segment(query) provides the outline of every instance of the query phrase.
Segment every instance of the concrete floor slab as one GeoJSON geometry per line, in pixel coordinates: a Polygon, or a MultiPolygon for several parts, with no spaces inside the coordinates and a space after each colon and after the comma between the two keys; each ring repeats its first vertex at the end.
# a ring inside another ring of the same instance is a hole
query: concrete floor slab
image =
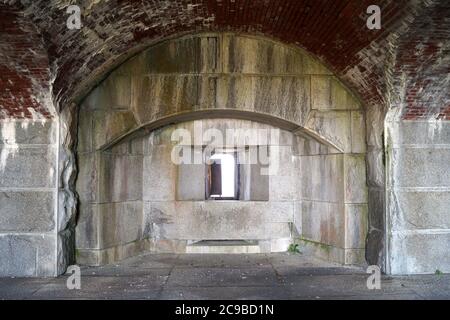
{"type": "Polygon", "coordinates": [[[176,265],[180,264],[180,260],[179,255],[173,254],[145,254],[123,260],[119,263],[113,264],[124,269],[128,267],[135,268],[143,269],[162,268],[171,268],[176,265]]]}
{"type": "Polygon", "coordinates": [[[106,299],[155,299],[159,297],[165,279],[159,279],[153,276],[137,276],[133,277],[123,276],[119,277],[102,276],[90,277],[84,281],[82,280],[82,290],[68,290],[66,286],[65,277],[59,281],[47,284],[31,295],[31,299],[76,299],[80,298],[97,299],[101,300],[106,299]]]}
{"type": "Polygon", "coordinates": [[[341,265],[331,262],[321,260],[315,257],[303,254],[287,253],[274,253],[266,256],[269,261],[275,268],[280,267],[286,267],[309,268],[331,268],[336,267],[343,268],[341,265]],[[301,259],[298,257],[302,257],[301,259]]]}
{"type": "Polygon", "coordinates": [[[81,290],[68,290],[66,284],[68,275],[57,278],[0,278],[0,299],[193,299],[197,300],[220,299],[346,299],[354,300],[391,299],[450,299],[450,275],[424,275],[401,277],[382,276],[381,290],[368,290],[366,284],[368,274],[361,268],[339,266],[300,254],[286,254],[201,255],[195,254],[188,255],[148,254],[128,259],[116,264],[99,267],[81,267],[81,290]]]}
{"type": "Polygon", "coordinates": [[[257,268],[261,266],[270,266],[270,262],[266,254],[195,254],[187,254],[185,255],[179,255],[177,267],[181,267],[183,266],[188,267],[217,268],[239,268],[252,267],[257,268]]]}
{"type": "Polygon", "coordinates": [[[289,293],[284,286],[268,286],[246,287],[239,286],[241,287],[188,287],[166,288],[162,291],[161,299],[170,300],[203,300],[206,298],[212,300],[270,300],[274,299],[281,300],[285,300],[290,298],[289,293]]]}
{"type": "Polygon", "coordinates": [[[278,281],[274,270],[269,266],[262,266],[258,268],[251,268],[249,267],[243,268],[184,268],[174,269],[167,284],[169,286],[209,287],[217,287],[232,286],[241,287],[264,286],[273,286],[282,285],[278,281]]]}

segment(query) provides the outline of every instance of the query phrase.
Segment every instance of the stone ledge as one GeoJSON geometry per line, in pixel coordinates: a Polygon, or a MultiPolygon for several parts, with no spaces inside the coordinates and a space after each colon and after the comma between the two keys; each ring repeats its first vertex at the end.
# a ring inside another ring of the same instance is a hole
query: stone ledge
{"type": "Polygon", "coordinates": [[[293,241],[299,244],[299,250],[304,254],[308,255],[312,255],[320,259],[345,265],[362,265],[366,264],[364,255],[366,250],[362,249],[345,249],[316,242],[310,241],[306,239],[300,239],[293,241]]]}
{"type": "Polygon", "coordinates": [[[129,257],[135,256],[141,253],[151,250],[151,243],[149,239],[145,239],[137,241],[105,249],[98,250],[96,249],[76,249],[76,262],[81,265],[98,266],[112,263],[118,261],[122,260],[129,257]]]}

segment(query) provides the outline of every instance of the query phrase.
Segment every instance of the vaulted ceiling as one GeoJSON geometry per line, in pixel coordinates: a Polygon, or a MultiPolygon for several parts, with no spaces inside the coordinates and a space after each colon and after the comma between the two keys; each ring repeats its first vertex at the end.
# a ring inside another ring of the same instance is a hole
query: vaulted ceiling
{"type": "Polygon", "coordinates": [[[450,120],[450,2],[446,0],[209,0],[91,0],[79,1],[57,0],[0,0],[0,118],[21,118],[50,117],[70,102],[78,100],[112,69],[128,57],[151,44],[169,37],[200,31],[232,31],[264,35],[291,44],[298,45],[317,57],[334,71],[361,99],[367,107],[400,107],[404,119],[437,118],[450,120]],[[373,4],[380,5],[382,12],[382,30],[369,30],[366,25],[367,7],[373,4]],[[69,30],[66,25],[68,5],[77,3],[81,6],[82,26],[81,30],[69,30]]]}

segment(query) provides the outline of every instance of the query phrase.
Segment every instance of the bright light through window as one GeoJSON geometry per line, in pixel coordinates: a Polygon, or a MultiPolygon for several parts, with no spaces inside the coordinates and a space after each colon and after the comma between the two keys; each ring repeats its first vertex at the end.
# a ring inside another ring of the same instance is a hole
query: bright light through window
{"type": "Polygon", "coordinates": [[[231,198],[235,198],[235,168],[236,166],[235,162],[235,158],[232,154],[221,153],[212,155],[210,160],[215,160],[215,162],[220,164],[221,172],[221,194],[212,194],[211,197],[231,198]]]}

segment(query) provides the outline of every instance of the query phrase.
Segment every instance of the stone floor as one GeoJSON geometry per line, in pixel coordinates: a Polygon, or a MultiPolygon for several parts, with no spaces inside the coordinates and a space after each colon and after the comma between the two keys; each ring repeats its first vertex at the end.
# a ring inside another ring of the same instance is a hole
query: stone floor
{"type": "Polygon", "coordinates": [[[68,290],[66,286],[67,275],[56,278],[0,278],[0,299],[450,299],[450,275],[428,275],[401,277],[382,276],[381,290],[368,290],[366,286],[367,275],[362,269],[338,266],[298,254],[207,255],[192,254],[186,255],[154,254],[143,255],[125,260],[117,264],[100,267],[81,267],[81,290],[68,290]]]}

